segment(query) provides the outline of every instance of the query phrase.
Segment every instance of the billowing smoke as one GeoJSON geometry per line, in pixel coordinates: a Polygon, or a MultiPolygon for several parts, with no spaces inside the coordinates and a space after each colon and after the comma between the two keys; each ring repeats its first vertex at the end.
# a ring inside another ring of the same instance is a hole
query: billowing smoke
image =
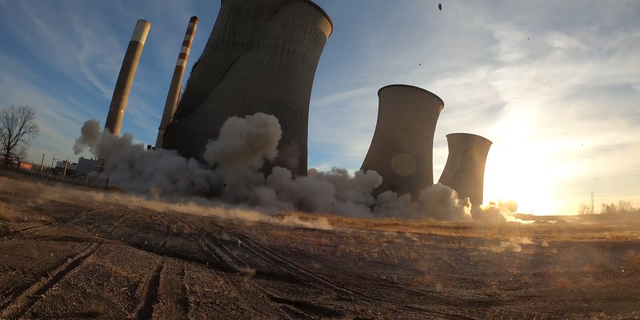
{"type": "Polygon", "coordinates": [[[413,203],[409,194],[400,196],[388,190],[375,198],[371,192],[382,183],[382,177],[375,171],[358,171],[352,176],[344,169],[334,168],[327,172],[310,169],[307,177],[294,177],[288,169],[278,166],[274,167],[266,178],[262,170],[265,161],[273,161],[278,155],[278,143],[282,134],[278,119],[271,115],[257,113],[243,118],[231,117],[222,126],[218,139],[210,141],[206,146],[203,158],[206,163],[182,157],[175,151],[162,149],[146,151],[143,144],[134,144],[130,133],[115,138],[109,131],[101,131],[97,120],[89,120],[83,125],[80,136],[73,147],[77,155],[87,149],[93,154],[107,159],[103,176],[110,178],[110,184],[130,192],[149,195],[168,200],[178,197],[205,197],[211,199],[218,199],[231,204],[246,204],[275,212],[282,210],[296,210],[308,212],[331,213],[355,217],[394,217],[408,219],[471,220],[471,205],[468,198],[460,200],[454,190],[441,184],[437,184],[424,190],[413,203]]]}
{"type": "Polygon", "coordinates": [[[133,144],[133,138],[130,134],[126,133],[119,137],[116,137],[111,134],[105,134],[101,131],[99,122],[96,120],[90,120],[85,122],[81,129],[81,136],[76,141],[73,147],[74,152],[76,156],[87,149],[93,154],[103,157],[109,157],[118,154],[123,151],[132,148],[139,148],[144,149],[144,144],[133,144]]]}
{"type": "Polygon", "coordinates": [[[499,200],[498,202],[490,201],[488,206],[474,207],[471,211],[474,220],[486,222],[503,222],[511,220],[514,220],[513,215],[518,209],[518,205],[516,201],[505,201],[499,200]]]}

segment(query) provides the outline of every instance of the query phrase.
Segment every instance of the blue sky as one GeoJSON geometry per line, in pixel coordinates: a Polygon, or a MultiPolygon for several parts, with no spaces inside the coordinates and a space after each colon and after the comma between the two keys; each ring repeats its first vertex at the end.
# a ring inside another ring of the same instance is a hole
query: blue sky
{"type": "MultiPolygon", "coordinates": [[[[485,201],[501,198],[518,200],[521,211],[539,214],[575,213],[580,202],[589,202],[589,192],[595,191],[596,202],[630,200],[640,206],[640,125],[640,1],[448,1],[317,0],[333,20],[335,29],[325,48],[316,75],[311,101],[309,166],[325,169],[335,166],[358,169],[369,146],[377,116],[377,89],[390,83],[405,83],[419,86],[438,94],[446,102],[435,134],[434,177],[439,177],[447,157],[446,133],[469,132],[485,136],[494,142],[486,165],[485,201]],[[438,2],[443,3],[443,11],[436,10],[438,2]]],[[[153,144],[172,73],[189,17],[196,14],[200,19],[187,69],[195,62],[203,48],[217,16],[220,1],[202,0],[82,1],[0,0],[0,106],[29,105],[37,110],[41,132],[30,151],[29,160],[39,161],[42,154],[73,157],[72,145],[86,119],[104,120],[125,50],[137,19],[150,20],[151,27],[130,95],[122,130],[147,144],[153,144]]]]}

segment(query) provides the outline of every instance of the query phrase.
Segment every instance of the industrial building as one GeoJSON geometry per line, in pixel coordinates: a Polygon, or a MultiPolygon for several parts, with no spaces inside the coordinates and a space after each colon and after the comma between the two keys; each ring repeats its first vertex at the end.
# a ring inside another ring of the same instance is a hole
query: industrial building
{"type": "Polygon", "coordinates": [[[424,89],[415,86],[395,84],[381,88],[378,92],[379,104],[377,122],[371,144],[364,161],[361,170],[375,170],[383,177],[383,184],[374,190],[374,195],[389,190],[402,195],[408,193],[415,199],[423,189],[433,185],[433,160],[432,156],[434,134],[437,121],[444,104],[443,100],[436,95],[424,89]]]}
{"type": "Polygon", "coordinates": [[[485,164],[492,142],[484,137],[467,133],[454,133],[446,136],[448,144],[449,152],[444,170],[439,180],[440,183],[448,186],[457,191],[459,199],[469,197],[473,206],[480,206],[483,202],[483,191],[485,164]]]}
{"type": "Polygon", "coordinates": [[[116,83],[110,106],[104,128],[116,136],[119,135],[130,91],[137,68],[138,62],[142,52],[150,27],[150,23],[141,19],[137,21],[133,33],[125,54],[121,68],[116,83]]]}
{"type": "Polygon", "coordinates": [[[307,161],[308,120],[311,91],[317,66],[324,47],[334,28],[329,17],[319,6],[308,0],[223,0],[216,22],[203,52],[193,69],[172,121],[164,135],[163,148],[177,150],[182,156],[201,159],[208,141],[217,138],[222,124],[231,116],[243,117],[259,112],[274,115],[279,120],[283,133],[279,146],[279,155],[274,162],[266,166],[266,172],[274,165],[285,166],[296,175],[307,175],[307,161]]]}
{"type": "Polygon", "coordinates": [[[77,174],[80,176],[86,176],[92,172],[93,171],[94,163],[94,159],[89,159],[82,157],[80,157],[77,164],[77,174]]]}

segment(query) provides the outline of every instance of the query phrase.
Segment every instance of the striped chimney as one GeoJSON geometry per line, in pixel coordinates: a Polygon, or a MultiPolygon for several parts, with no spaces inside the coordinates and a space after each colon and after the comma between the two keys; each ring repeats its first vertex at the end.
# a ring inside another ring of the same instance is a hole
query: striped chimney
{"type": "Polygon", "coordinates": [[[181,90],[183,77],[187,62],[190,50],[193,40],[199,19],[195,16],[190,18],[187,30],[184,37],[171,82],[159,128],[156,144],[156,148],[162,148],[164,132],[171,121],[176,110],[181,90]]]}
{"type": "Polygon", "coordinates": [[[116,84],[110,106],[105,125],[105,129],[110,131],[113,135],[118,136],[120,131],[125,110],[129,94],[141,54],[151,25],[148,21],[140,19],[137,22],[132,36],[125,54],[124,58],[116,84]]]}

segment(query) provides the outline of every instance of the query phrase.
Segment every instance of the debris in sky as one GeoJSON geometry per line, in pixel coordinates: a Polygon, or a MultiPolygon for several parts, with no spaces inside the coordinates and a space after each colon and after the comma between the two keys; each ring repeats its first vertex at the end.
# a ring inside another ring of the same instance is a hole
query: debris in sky
{"type": "Polygon", "coordinates": [[[439,10],[442,11],[442,5],[440,2],[438,5],[439,10]]]}

